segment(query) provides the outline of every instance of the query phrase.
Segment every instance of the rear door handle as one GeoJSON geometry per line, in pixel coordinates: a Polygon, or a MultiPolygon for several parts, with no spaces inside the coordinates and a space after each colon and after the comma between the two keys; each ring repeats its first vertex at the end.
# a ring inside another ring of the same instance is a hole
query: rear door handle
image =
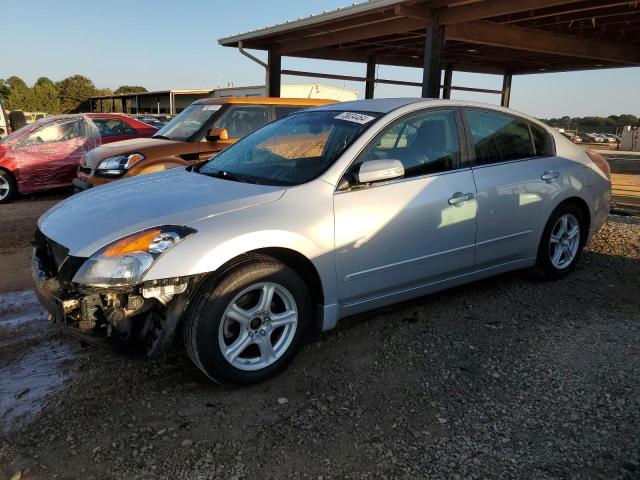
{"type": "Polygon", "coordinates": [[[449,204],[454,206],[470,200],[474,198],[474,193],[469,193],[457,192],[453,194],[453,195],[448,201],[449,204]]]}
{"type": "Polygon", "coordinates": [[[542,176],[541,175],[541,180],[549,182],[550,181],[559,177],[559,172],[547,171],[546,170],[542,176]]]}

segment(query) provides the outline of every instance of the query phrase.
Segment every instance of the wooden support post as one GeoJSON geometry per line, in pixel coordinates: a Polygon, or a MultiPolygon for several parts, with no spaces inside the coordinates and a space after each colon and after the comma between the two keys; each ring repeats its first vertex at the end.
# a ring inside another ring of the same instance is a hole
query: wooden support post
{"type": "Polygon", "coordinates": [[[425,34],[422,93],[422,98],[440,98],[440,84],[442,57],[444,42],[444,27],[432,24],[427,27],[425,34]]]}
{"type": "Polygon", "coordinates": [[[374,99],[375,81],[375,73],[376,65],[374,56],[369,56],[367,63],[366,75],[365,88],[365,99],[374,99]]]}
{"type": "Polygon", "coordinates": [[[281,85],[281,55],[275,53],[273,49],[270,49],[268,55],[267,86],[267,97],[280,97],[281,85]]]}
{"type": "Polygon", "coordinates": [[[503,84],[501,98],[501,106],[508,108],[510,101],[510,95],[512,79],[512,75],[509,73],[505,73],[503,77],[503,84]]]}
{"type": "Polygon", "coordinates": [[[452,75],[453,71],[450,65],[445,68],[444,79],[442,98],[445,99],[450,99],[451,97],[452,75]]]}

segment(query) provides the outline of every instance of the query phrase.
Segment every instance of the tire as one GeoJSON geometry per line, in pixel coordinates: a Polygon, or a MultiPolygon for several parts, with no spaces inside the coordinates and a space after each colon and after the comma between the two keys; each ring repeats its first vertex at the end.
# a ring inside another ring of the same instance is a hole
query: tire
{"type": "Polygon", "coordinates": [[[18,190],[17,184],[12,174],[0,169],[0,204],[4,204],[11,203],[17,194],[18,190]]]}
{"type": "Polygon", "coordinates": [[[184,342],[189,356],[196,366],[211,379],[219,383],[251,384],[265,380],[276,375],[285,369],[299,351],[312,317],[311,298],[306,286],[300,276],[287,266],[269,257],[259,256],[234,267],[220,278],[210,278],[197,291],[185,318],[184,329],[184,342]],[[267,307],[264,300],[272,290],[273,300],[267,307]]]}
{"type": "Polygon", "coordinates": [[[21,111],[11,111],[9,115],[9,122],[12,129],[14,131],[18,130],[26,125],[26,119],[25,114],[21,111]]]}
{"type": "Polygon", "coordinates": [[[544,229],[538,250],[536,264],[532,272],[535,279],[546,281],[554,281],[565,277],[574,269],[580,257],[587,238],[587,223],[584,212],[574,204],[566,203],[556,208],[550,217],[544,229]],[[566,222],[566,232],[562,233],[564,218],[566,222]],[[576,225],[579,229],[577,233],[572,234],[576,225]],[[558,249],[562,250],[558,258],[558,249]]]}

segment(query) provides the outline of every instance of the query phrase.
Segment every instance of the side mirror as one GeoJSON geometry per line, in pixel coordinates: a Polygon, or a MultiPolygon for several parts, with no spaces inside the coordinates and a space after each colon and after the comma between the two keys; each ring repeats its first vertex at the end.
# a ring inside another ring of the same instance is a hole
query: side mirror
{"type": "Polygon", "coordinates": [[[224,128],[212,128],[207,132],[206,136],[206,140],[212,142],[220,140],[228,140],[229,136],[228,135],[228,131],[224,128]]]}
{"type": "Polygon", "coordinates": [[[403,176],[405,172],[403,165],[399,160],[387,159],[383,160],[372,160],[364,162],[360,167],[357,175],[359,183],[371,183],[398,178],[403,176]]]}

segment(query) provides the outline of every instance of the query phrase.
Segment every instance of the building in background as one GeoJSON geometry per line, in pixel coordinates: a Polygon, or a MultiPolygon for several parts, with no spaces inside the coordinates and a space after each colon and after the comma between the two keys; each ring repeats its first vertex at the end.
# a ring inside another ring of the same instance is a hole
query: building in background
{"type": "MultiPolygon", "coordinates": [[[[266,86],[241,86],[237,87],[219,88],[212,90],[163,90],[159,91],[111,95],[91,97],[90,102],[92,112],[118,111],[133,114],[177,114],[197,99],[209,97],[261,97],[266,96],[266,86]]],[[[281,98],[312,98],[345,101],[357,100],[358,92],[354,90],[318,84],[286,84],[281,87],[281,98]]]]}

